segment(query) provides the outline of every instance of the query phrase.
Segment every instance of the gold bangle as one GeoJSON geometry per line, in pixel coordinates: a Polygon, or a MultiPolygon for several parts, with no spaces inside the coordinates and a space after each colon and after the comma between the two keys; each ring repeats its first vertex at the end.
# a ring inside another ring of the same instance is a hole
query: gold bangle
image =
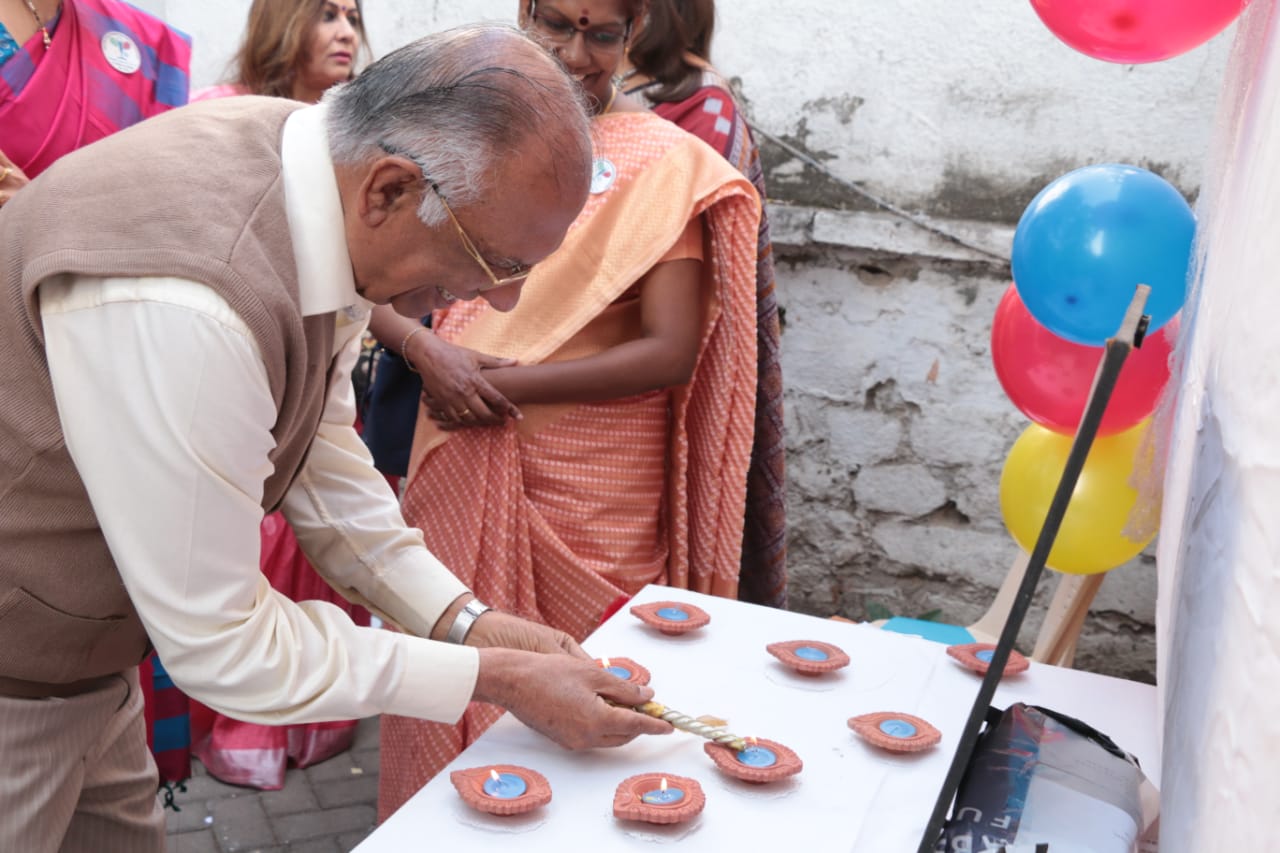
{"type": "Polygon", "coordinates": [[[406,334],[402,341],[400,349],[401,356],[410,371],[419,373],[410,360],[407,355],[407,347],[412,337],[416,334],[426,330],[427,326],[419,325],[406,334]]]}
{"type": "Polygon", "coordinates": [[[13,167],[9,166],[5,166],[3,170],[4,171],[0,171],[0,183],[3,183],[14,171],[13,167]]]}

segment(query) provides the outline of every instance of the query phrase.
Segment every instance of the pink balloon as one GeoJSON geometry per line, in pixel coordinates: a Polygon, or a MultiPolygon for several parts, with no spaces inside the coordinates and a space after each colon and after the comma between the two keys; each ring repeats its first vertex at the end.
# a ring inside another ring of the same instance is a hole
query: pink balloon
{"type": "MultiPolygon", "coordinates": [[[[1056,433],[1073,434],[1081,418],[1104,347],[1079,345],[1056,336],[1039,324],[1024,306],[1014,285],[1010,285],[996,311],[992,330],[991,351],[997,377],[1013,404],[1033,421],[1056,433]]],[[[1100,425],[1099,435],[1109,435],[1127,430],[1151,414],[1169,377],[1169,359],[1179,326],[1176,316],[1128,356],[1100,425]]]]}
{"type": "Polygon", "coordinates": [[[1246,8],[1250,0],[1031,0],[1032,7],[1050,30],[1067,45],[1091,57],[1123,64],[1155,62],[1177,56],[1207,41],[1227,26],[1246,8]]]}

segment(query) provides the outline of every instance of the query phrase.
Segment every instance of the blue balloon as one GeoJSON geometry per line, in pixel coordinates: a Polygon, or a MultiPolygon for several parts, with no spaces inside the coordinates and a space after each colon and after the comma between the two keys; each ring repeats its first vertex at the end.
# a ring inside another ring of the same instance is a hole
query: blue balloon
{"type": "Polygon", "coordinates": [[[1185,300],[1195,232],[1195,216],[1181,194],[1165,180],[1146,170],[1128,165],[1104,164],[1079,168],[1055,180],[1039,192],[1021,216],[1013,241],[1012,272],[1019,296],[1034,318],[1052,333],[1079,344],[1097,346],[1117,332],[1138,284],[1148,284],[1152,289],[1144,310],[1151,318],[1150,331],[1158,329],[1179,311],[1185,300]]]}

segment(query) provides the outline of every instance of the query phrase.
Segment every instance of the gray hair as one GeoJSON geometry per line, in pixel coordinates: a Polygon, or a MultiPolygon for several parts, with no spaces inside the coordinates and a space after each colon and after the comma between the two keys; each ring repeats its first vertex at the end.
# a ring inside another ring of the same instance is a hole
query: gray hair
{"type": "MultiPolygon", "coordinates": [[[[589,164],[591,155],[589,120],[581,90],[548,53],[513,27],[501,24],[479,24],[460,27],[421,38],[371,64],[355,80],[327,90],[322,101],[328,105],[327,130],[331,155],[335,164],[354,164],[393,152],[413,159],[451,204],[462,206],[477,200],[489,187],[494,165],[506,158],[525,153],[524,145],[532,136],[542,141],[547,153],[546,162],[530,165],[550,171],[561,182],[561,163],[589,164]]],[[[437,225],[446,217],[435,193],[425,193],[417,214],[427,226],[437,225]]]]}

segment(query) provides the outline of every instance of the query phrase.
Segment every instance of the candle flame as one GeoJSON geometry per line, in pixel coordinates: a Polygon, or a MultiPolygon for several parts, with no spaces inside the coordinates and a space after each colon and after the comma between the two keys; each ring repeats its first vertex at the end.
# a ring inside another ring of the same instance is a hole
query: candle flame
{"type": "Polygon", "coordinates": [[[607,669],[610,667],[610,660],[606,657],[601,659],[601,667],[607,669]]]}
{"type": "Polygon", "coordinates": [[[668,789],[668,782],[666,777],[662,777],[660,785],[660,790],[665,793],[668,789]]]}
{"type": "Polygon", "coordinates": [[[752,736],[747,738],[750,745],[754,747],[754,746],[758,745],[758,741],[756,737],[752,736]]]}
{"type": "Polygon", "coordinates": [[[496,769],[492,769],[488,772],[491,778],[494,782],[500,782],[500,777],[496,769]]]}

